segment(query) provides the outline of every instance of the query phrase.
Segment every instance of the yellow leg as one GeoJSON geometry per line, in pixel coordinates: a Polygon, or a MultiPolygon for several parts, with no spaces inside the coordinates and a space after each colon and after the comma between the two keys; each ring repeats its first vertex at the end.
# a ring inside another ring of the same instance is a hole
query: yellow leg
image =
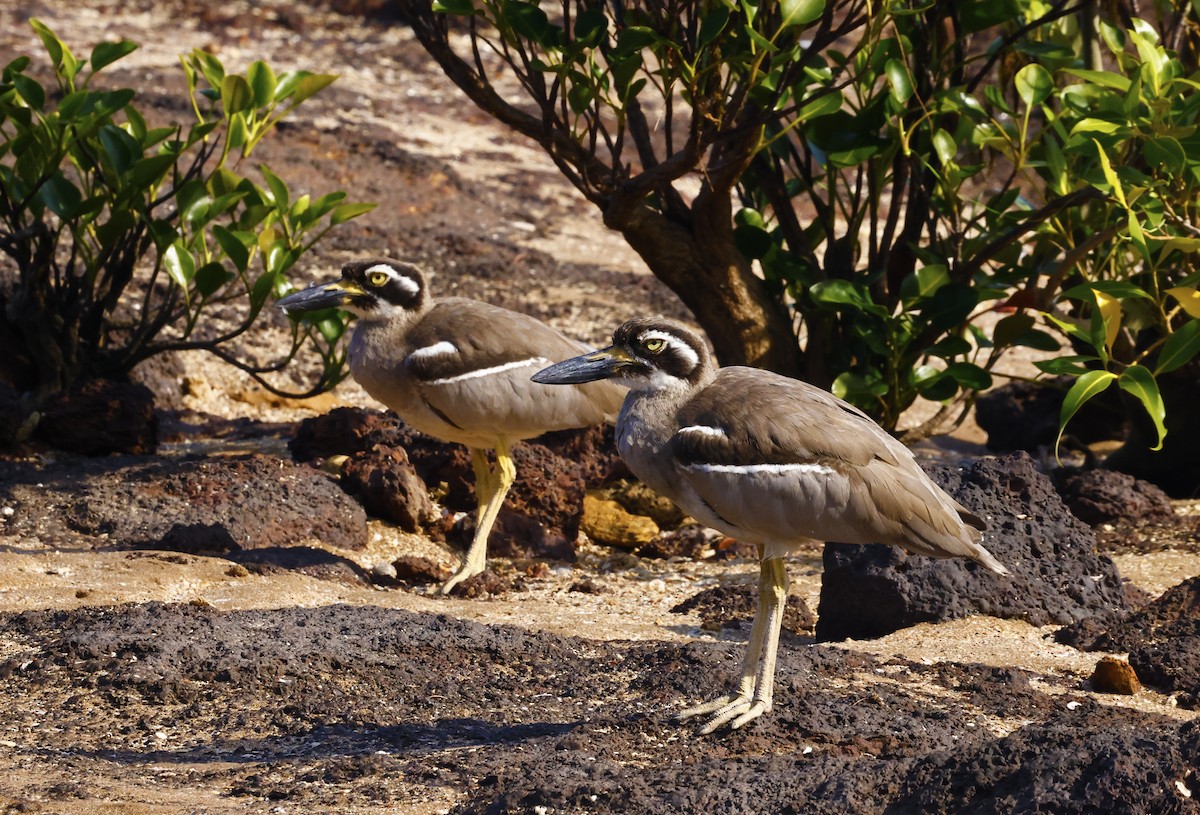
{"type": "Polygon", "coordinates": [[[456,585],[482,572],[486,564],[487,540],[507,493],[515,479],[516,470],[507,445],[502,444],[496,448],[497,463],[495,469],[491,466],[485,450],[474,448],[470,450],[475,478],[475,488],[477,501],[476,526],[474,537],[459,569],[440,589],[442,594],[448,594],[456,585]]]}
{"type": "Polygon", "coordinates": [[[779,636],[789,583],[786,566],[782,559],[760,560],[760,579],[758,604],[736,692],[722,696],[707,703],[682,711],[678,717],[682,719],[710,713],[714,714],[699,731],[703,735],[711,733],[727,723],[731,729],[737,729],[771,710],[773,699],[773,683],[777,657],[779,636]]]}

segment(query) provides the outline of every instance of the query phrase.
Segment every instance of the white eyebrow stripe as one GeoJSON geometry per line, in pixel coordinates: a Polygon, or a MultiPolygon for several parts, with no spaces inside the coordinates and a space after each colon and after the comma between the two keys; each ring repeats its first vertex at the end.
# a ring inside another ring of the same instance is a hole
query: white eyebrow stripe
{"type": "Polygon", "coordinates": [[[649,329],[638,336],[638,340],[643,343],[651,339],[656,339],[664,341],[670,347],[676,350],[683,356],[688,359],[692,368],[699,364],[699,358],[694,350],[686,343],[682,341],[676,336],[669,333],[653,329],[649,329]]]}
{"type": "Polygon", "coordinates": [[[681,465],[682,469],[692,472],[714,473],[751,474],[801,474],[830,475],[836,472],[833,468],[825,465],[809,463],[735,465],[727,464],[693,463],[681,465]]]}
{"type": "Polygon", "coordinates": [[[402,274],[389,264],[373,264],[364,271],[364,275],[368,275],[375,272],[382,272],[388,275],[403,289],[410,295],[415,295],[420,292],[420,288],[416,281],[409,277],[402,274]]]}
{"type": "Polygon", "coordinates": [[[458,353],[459,348],[447,341],[441,341],[431,345],[416,349],[409,354],[409,360],[425,359],[430,357],[443,356],[458,353]]]}
{"type": "Polygon", "coordinates": [[[727,434],[722,428],[703,425],[692,425],[684,427],[677,431],[678,434],[689,434],[719,438],[727,438],[727,434]]]}
{"type": "Polygon", "coordinates": [[[533,366],[544,367],[550,364],[551,360],[541,357],[535,357],[529,359],[505,363],[501,365],[488,368],[477,369],[452,376],[430,381],[424,384],[431,385],[443,385],[502,373],[519,368],[533,366]]]}

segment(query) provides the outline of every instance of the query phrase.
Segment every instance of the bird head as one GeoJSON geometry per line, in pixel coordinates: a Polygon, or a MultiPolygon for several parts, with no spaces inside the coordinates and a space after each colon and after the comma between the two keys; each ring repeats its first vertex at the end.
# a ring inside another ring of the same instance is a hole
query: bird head
{"type": "Polygon", "coordinates": [[[699,334],[681,323],[660,316],[630,320],[615,330],[612,346],[558,363],[534,374],[532,380],[544,384],[576,384],[603,379],[611,379],[634,390],[690,389],[707,382],[715,368],[708,347],[699,334]]]}
{"type": "Polygon", "coordinates": [[[388,259],[374,259],[349,263],[343,266],[341,279],[332,283],[315,284],[306,289],[291,294],[278,301],[277,305],[288,312],[304,312],[330,308],[343,308],[364,319],[385,319],[399,312],[417,312],[424,306],[426,298],[424,275],[419,268],[412,264],[388,259]]]}

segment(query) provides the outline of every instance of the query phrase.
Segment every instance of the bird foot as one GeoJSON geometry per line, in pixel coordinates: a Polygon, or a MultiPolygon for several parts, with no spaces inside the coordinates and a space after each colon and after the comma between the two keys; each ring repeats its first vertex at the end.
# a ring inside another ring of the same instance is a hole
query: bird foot
{"type": "Polygon", "coordinates": [[[481,565],[476,566],[475,564],[464,563],[457,572],[444,582],[437,592],[443,595],[449,595],[453,588],[465,581],[483,572],[485,568],[481,565]]]}
{"type": "Polygon", "coordinates": [[[714,714],[698,731],[700,735],[709,735],[728,723],[731,730],[736,730],[770,710],[770,703],[765,700],[752,698],[741,694],[735,695],[727,694],[709,702],[684,710],[677,714],[677,718],[681,720],[699,715],[714,714]]]}

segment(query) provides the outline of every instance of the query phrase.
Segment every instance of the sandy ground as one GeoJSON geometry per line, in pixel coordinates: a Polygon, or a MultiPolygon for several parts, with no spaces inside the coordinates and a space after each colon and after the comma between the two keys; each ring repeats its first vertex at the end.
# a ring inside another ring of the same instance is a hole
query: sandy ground
{"type": "MultiPolygon", "coordinates": [[[[418,591],[361,588],[290,573],[230,576],[226,560],[205,557],[169,558],[152,552],[70,551],[6,534],[0,513],[0,612],[153,602],[206,604],[221,610],[274,609],[349,604],[397,609],[606,641],[661,641],[724,640],[732,646],[741,635],[706,631],[696,616],[671,613],[669,608],[701,589],[725,581],[753,582],[758,572],[755,563],[711,564],[640,561],[588,544],[575,567],[555,566],[546,577],[529,580],[529,589],[494,600],[449,599],[418,591]],[[582,572],[604,587],[603,594],[572,593],[567,587],[582,572]]],[[[379,96],[404,77],[405,66],[375,59],[347,65],[331,39],[292,37],[266,26],[256,35],[222,43],[221,56],[229,63],[266,49],[281,67],[338,62],[342,88],[362,103],[313,121],[315,128],[333,131],[362,120],[392,129],[403,149],[449,164],[469,182],[510,194],[524,168],[533,168],[541,194],[538,211],[501,219],[495,234],[516,245],[582,263],[602,256],[610,267],[645,275],[641,261],[580,202],[537,149],[512,138],[481,117],[466,114],[449,83],[428,72],[421,76],[422,104],[397,115],[379,96]]],[[[1100,656],[1053,643],[1052,630],[1010,620],[976,617],[935,625],[920,625],[871,642],[847,642],[838,647],[874,655],[894,655],[917,661],[945,661],[1021,667],[1047,677],[1042,685],[1052,693],[1089,694],[1082,686],[1100,656]]],[[[125,66],[151,73],[174,63],[180,51],[210,43],[211,34],[182,20],[177,26],[151,5],[118,11],[118,4],[37,3],[34,13],[79,47],[101,36],[130,36],[144,46],[125,66]]],[[[371,401],[351,382],[330,395],[303,404],[274,399],[232,370],[215,366],[201,355],[185,355],[178,361],[178,405],[213,415],[288,422],[342,405],[368,405],[371,401]]],[[[156,785],[156,777],[188,772],[186,764],[146,764],[144,783],[95,778],[92,799],[48,804],[38,812],[121,813],[300,811],[283,805],[267,809],[256,799],[233,800],[213,787],[156,785]]],[[[1114,557],[1122,576],[1153,596],[1200,571],[1200,554],[1170,550],[1114,557]]],[[[561,327],[572,326],[579,335],[603,335],[602,319],[576,305],[594,293],[619,303],[624,294],[550,282],[535,293],[561,327]]],[[[366,570],[401,553],[424,554],[450,565],[456,556],[446,548],[372,520],[370,546],[352,555],[366,570]]],[[[47,779],[70,780],[74,769],[23,751],[19,761],[5,755],[18,744],[0,741],[0,791],[47,784],[47,779]]],[[[410,803],[345,810],[413,815],[447,811],[458,799],[454,790],[416,785],[410,803]]],[[[22,4],[0,0],[4,48],[37,51],[22,4]]],[[[820,551],[815,549],[791,560],[794,589],[815,610],[820,586],[820,551]]],[[[1131,697],[1104,697],[1103,702],[1190,720],[1197,712],[1178,709],[1169,697],[1147,690],[1131,697]]],[[[403,27],[358,31],[372,51],[415,48],[403,27]]],[[[23,643],[0,639],[0,660],[21,650],[23,643]]],[[[958,440],[977,444],[979,432],[968,424],[958,440]]],[[[996,721],[998,733],[1019,725],[1017,721],[996,721]]],[[[458,284],[446,273],[447,290],[458,284]]]]}

